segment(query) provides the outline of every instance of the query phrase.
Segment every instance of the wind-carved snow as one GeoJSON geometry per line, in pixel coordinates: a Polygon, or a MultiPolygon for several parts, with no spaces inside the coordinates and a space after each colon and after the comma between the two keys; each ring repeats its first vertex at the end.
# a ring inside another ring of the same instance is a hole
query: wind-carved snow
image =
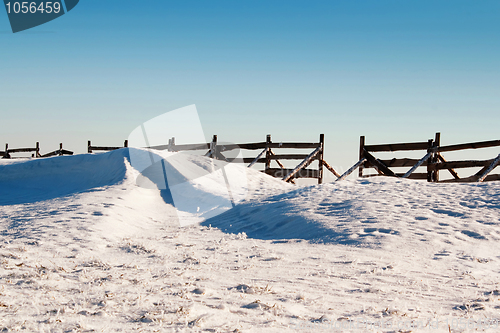
{"type": "MultiPolygon", "coordinates": [[[[126,149],[108,153],[0,163],[0,330],[38,332],[67,331],[222,332],[365,331],[459,332],[467,330],[452,326],[462,319],[476,325],[478,331],[486,331],[485,320],[496,319],[500,308],[499,264],[500,185],[496,183],[474,184],[429,184],[424,182],[386,178],[350,181],[304,187],[292,186],[253,170],[245,170],[247,196],[235,207],[200,224],[180,228],[176,211],[159,188],[138,186],[137,173],[128,162],[126,149]],[[402,328],[376,328],[373,324],[390,322],[402,328]]],[[[207,164],[204,157],[185,156],[185,163],[207,164]]],[[[202,184],[200,188],[211,196],[210,187],[202,184]]]]}

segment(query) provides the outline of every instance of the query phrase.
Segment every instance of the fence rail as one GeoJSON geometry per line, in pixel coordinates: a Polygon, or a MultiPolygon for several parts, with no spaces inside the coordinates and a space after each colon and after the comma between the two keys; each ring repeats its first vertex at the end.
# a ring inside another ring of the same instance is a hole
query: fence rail
{"type": "Polygon", "coordinates": [[[90,139],[87,146],[89,148],[87,149],[88,153],[93,153],[93,151],[110,151],[128,147],[128,140],[125,140],[124,142],[124,146],[122,147],[118,147],[100,146],[92,146],[90,139]]]}
{"type": "Polygon", "coordinates": [[[496,147],[500,146],[500,140],[485,141],[444,146],[440,145],[441,133],[436,133],[435,138],[424,142],[399,143],[391,144],[365,145],[365,136],[360,136],[359,161],[337,180],[344,179],[358,167],[359,177],[388,176],[415,179],[426,179],[430,182],[439,182],[440,180],[440,170],[448,170],[453,178],[448,180],[441,180],[443,182],[480,182],[500,179],[500,175],[493,175],[489,174],[500,164],[500,153],[496,158],[485,160],[477,160],[447,161],[441,153],[444,152],[496,147]],[[420,159],[407,158],[379,159],[375,157],[372,153],[377,152],[395,152],[397,151],[425,151],[425,155],[420,159]],[[461,178],[454,169],[476,168],[474,167],[483,167],[480,171],[473,175],[468,177],[461,178]],[[412,167],[405,173],[397,173],[390,169],[401,167],[412,167]],[[364,175],[364,169],[374,168],[378,174],[372,175],[364,175]],[[414,172],[421,167],[426,167],[427,173],[416,173],[414,172]]]}
{"type": "Polygon", "coordinates": [[[40,152],[40,145],[37,141],[35,147],[31,148],[10,148],[7,142],[5,146],[5,150],[0,152],[0,156],[5,159],[20,158],[18,157],[14,157],[10,154],[23,153],[33,153],[31,157],[36,158],[48,157],[52,156],[71,155],[74,153],[68,150],[64,150],[60,142],[60,149],[47,153],[43,155],[40,152]]]}
{"type": "Polygon", "coordinates": [[[204,150],[208,150],[205,155],[216,159],[229,161],[223,153],[237,149],[252,150],[263,150],[255,157],[240,157],[231,159],[231,162],[249,164],[248,168],[256,164],[265,164],[264,170],[260,170],[274,177],[280,178],[287,182],[294,182],[294,179],[301,178],[314,178],[318,179],[318,183],[322,183],[323,177],[323,166],[328,166],[327,169],[338,177],[338,173],[327,163],[324,160],[324,135],[321,133],[319,142],[272,142],[271,135],[267,135],[265,142],[235,144],[229,143],[218,143],[217,135],[214,135],[212,141],[207,143],[191,144],[176,144],[175,138],[171,138],[167,145],[152,146],[147,148],[162,150],[167,150],[175,152],[181,151],[204,150]],[[276,154],[272,149],[315,149],[311,154],[276,154]],[[286,168],[280,161],[300,160],[301,161],[294,169],[286,168]],[[313,161],[318,161],[318,169],[306,169],[313,161]],[[272,162],[278,164],[279,168],[270,167],[272,162]]]}
{"type": "MultiPolygon", "coordinates": [[[[419,142],[374,144],[367,145],[365,136],[360,136],[359,157],[358,162],[341,175],[337,173],[333,167],[324,160],[324,134],[320,134],[319,142],[273,142],[270,135],[266,135],[266,141],[260,142],[235,144],[218,142],[216,134],[211,142],[194,144],[176,144],[175,138],[169,139],[168,144],[146,147],[158,150],[167,150],[173,152],[185,151],[206,150],[205,156],[215,159],[238,163],[243,163],[250,167],[259,164],[265,164],[262,172],[292,183],[299,178],[316,178],[321,185],[323,178],[323,168],[325,168],[337,177],[337,180],[343,180],[357,169],[359,177],[387,176],[414,179],[425,179],[430,182],[473,182],[496,181],[500,180],[500,174],[491,174],[500,164],[500,154],[493,158],[482,160],[458,160],[452,161],[446,160],[442,153],[454,151],[500,147],[500,140],[465,143],[444,146],[440,145],[441,133],[436,133],[434,139],[419,142]],[[381,159],[376,157],[374,153],[385,152],[407,152],[409,151],[422,152],[422,158],[403,158],[381,159]],[[234,150],[260,150],[256,157],[244,157],[228,158],[226,153],[234,150]],[[455,169],[481,168],[475,174],[462,178],[455,169]],[[311,153],[275,153],[279,149],[312,149],[311,153]],[[286,167],[281,161],[299,161],[294,168],[286,167]],[[444,171],[448,171],[453,178],[441,180],[439,174],[444,171]],[[365,174],[364,169],[374,169],[377,174],[365,174]],[[410,168],[405,172],[396,172],[393,168],[410,168]],[[314,161],[318,161],[317,168],[308,168],[314,161]],[[426,168],[426,172],[416,172],[422,168],[426,168]],[[273,162],[279,167],[271,166],[273,162]]],[[[24,153],[32,153],[32,157],[38,158],[67,155],[73,155],[72,151],[63,149],[62,142],[58,149],[42,155],[40,151],[40,145],[37,141],[35,147],[9,148],[9,144],[5,144],[5,150],[0,152],[1,158],[15,158],[11,154],[24,153]]],[[[125,139],[123,147],[109,146],[94,146],[91,141],[86,142],[88,154],[97,151],[109,151],[128,147],[128,140],[125,139]]]]}

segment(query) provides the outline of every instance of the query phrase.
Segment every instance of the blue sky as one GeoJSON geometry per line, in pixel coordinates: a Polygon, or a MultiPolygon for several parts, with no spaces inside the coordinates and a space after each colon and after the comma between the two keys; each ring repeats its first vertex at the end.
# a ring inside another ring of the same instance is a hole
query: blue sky
{"type": "Polygon", "coordinates": [[[268,132],[278,141],[315,141],[321,132],[326,134],[327,161],[343,170],[356,161],[360,135],[366,135],[368,143],[403,141],[425,141],[441,130],[443,144],[497,139],[500,116],[500,1],[179,1],[81,0],[77,7],[59,19],[23,32],[12,34],[5,11],[0,9],[0,113],[2,120],[0,143],[8,142],[15,147],[40,141],[47,151],[62,141],[70,149],[84,153],[87,139],[105,145],[119,145],[137,125],[162,113],[191,104],[196,104],[206,135],[218,134],[222,141],[241,142],[263,140],[268,132]]]}

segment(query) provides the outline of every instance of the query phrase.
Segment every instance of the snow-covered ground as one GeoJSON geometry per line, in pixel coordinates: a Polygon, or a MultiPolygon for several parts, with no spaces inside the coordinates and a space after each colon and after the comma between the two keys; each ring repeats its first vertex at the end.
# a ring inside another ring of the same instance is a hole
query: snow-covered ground
{"type": "MultiPolygon", "coordinates": [[[[177,213],[160,189],[137,186],[137,172],[128,162],[128,150],[122,149],[110,153],[0,162],[0,331],[55,332],[302,332],[435,332],[500,331],[500,307],[500,183],[468,184],[431,184],[419,181],[384,178],[348,181],[304,187],[292,186],[253,170],[246,170],[247,179],[241,183],[248,195],[239,205],[202,223],[181,227],[177,213]]],[[[205,166],[208,158],[185,157],[185,166],[205,166]]],[[[211,197],[210,187],[196,187],[211,197]]]]}

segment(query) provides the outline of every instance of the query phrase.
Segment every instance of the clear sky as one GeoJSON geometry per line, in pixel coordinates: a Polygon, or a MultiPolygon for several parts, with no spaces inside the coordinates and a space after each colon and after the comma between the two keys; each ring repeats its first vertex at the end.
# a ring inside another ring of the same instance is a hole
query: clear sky
{"type": "Polygon", "coordinates": [[[59,19],[29,30],[12,34],[5,9],[0,9],[0,145],[7,141],[13,148],[40,141],[43,151],[53,150],[60,141],[69,149],[84,153],[87,139],[102,145],[120,145],[132,130],[141,123],[162,113],[196,103],[207,138],[216,133],[222,141],[243,142],[264,140],[267,133],[271,133],[276,141],[316,141],[320,133],[325,133],[328,162],[340,169],[346,169],[357,160],[359,136],[365,134],[368,143],[404,141],[425,141],[441,130],[443,144],[499,139],[500,101],[500,1],[332,1],[257,1],[81,0],[77,7],[59,19]]]}

